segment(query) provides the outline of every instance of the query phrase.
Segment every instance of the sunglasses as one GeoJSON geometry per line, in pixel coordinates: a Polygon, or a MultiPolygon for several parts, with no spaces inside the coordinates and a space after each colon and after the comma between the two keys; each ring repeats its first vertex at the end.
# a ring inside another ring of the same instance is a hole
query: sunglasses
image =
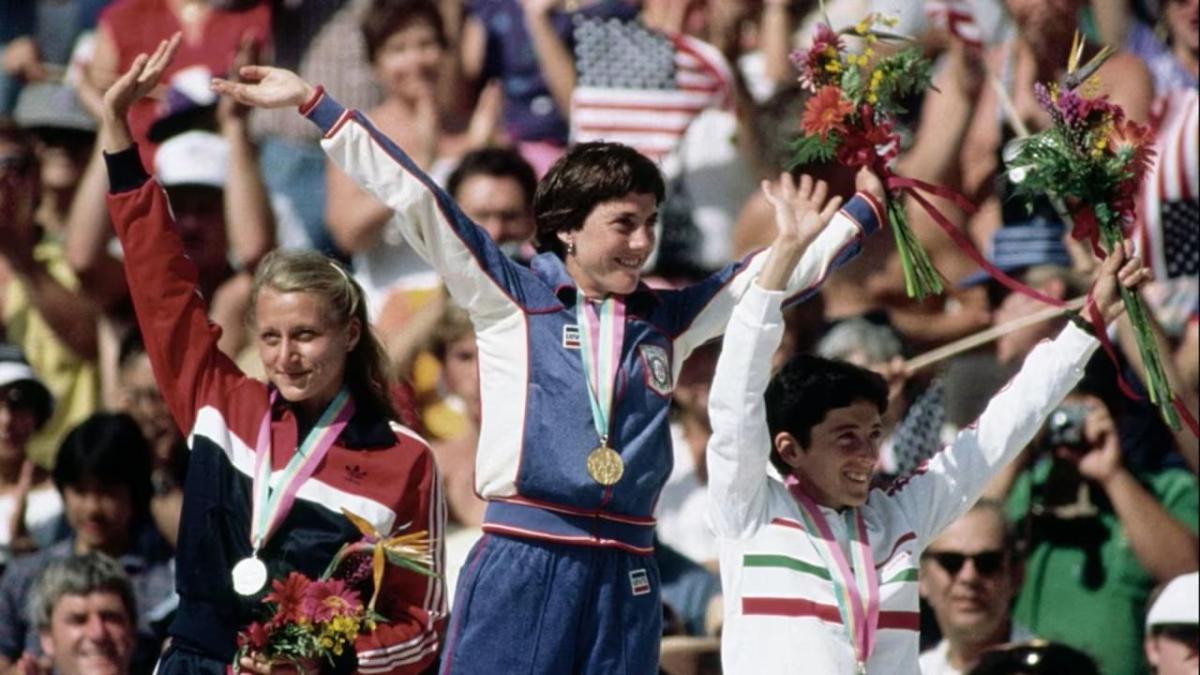
{"type": "Polygon", "coordinates": [[[992,550],[969,555],[956,552],[927,552],[924,557],[934,560],[941,567],[952,577],[957,576],[969,558],[972,562],[976,572],[982,576],[989,577],[998,573],[1004,566],[1006,559],[1006,553],[1001,550],[992,550]]]}

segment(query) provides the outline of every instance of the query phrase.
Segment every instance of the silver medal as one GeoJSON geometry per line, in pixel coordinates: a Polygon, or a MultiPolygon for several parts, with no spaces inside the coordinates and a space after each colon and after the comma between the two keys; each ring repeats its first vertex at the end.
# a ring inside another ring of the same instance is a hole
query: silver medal
{"type": "Polygon", "coordinates": [[[245,596],[251,596],[263,589],[268,579],[268,571],[266,566],[258,557],[251,556],[241,560],[233,567],[231,574],[234,590],[239,594],[245,596]]]}

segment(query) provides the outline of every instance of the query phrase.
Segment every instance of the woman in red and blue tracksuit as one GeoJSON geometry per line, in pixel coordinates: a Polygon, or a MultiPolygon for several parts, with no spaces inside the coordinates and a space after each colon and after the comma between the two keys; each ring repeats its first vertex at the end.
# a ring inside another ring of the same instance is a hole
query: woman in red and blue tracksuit
{"type": "MultiPolygon", "coordinates": [[[[208,321],[205,304],[198,291],[195,265],[186,257],[163,190],[145,171],[124,121],[129,102],[140,93],[127,73],[106,98],[106,119],[101,135],[110,182],[109,210],[124,252],[126,276],[140,328],[160,389],[177,425],[188,433],[190,453],[176,558],[176,584],[180,602],[170,631],[171,643],[156,670],[161,675],[185,673],[225,675],[233,661],[238,631],[262,617],[261,598],[270,585],[250,596],[235,592],[230,570],[252,554],[250,535],[252,478],[260,427],[269,420],[271,468],[278,473],[294,454],[305,429],[303,380],[283,380],[268,366],[269,385],[249,377],[216,348],[221,329],[208,321]]],[[[362,296],[347,275],[317,253],[281,257],[261,263],[308,270],[313,288],[292,293],[326,302],[336,331],[358,320],[362,335],[337,356],[344,369],[333,389],[347,388],[355,408],[314,473],[299,483],[294,504],[258,553],[273,580],[296,570],[316,580],[341,546],[363,537],[341,509],[360,515],[382,533],[425,530],[433,541],[433,571],[440,573],[444,562],[442,544],[445,508],[431,452],[424,440],[394,422],[376,394],[362,389],[364,349],[377,348],[365,325],[365,310],[340,311],[335,294],[362,306],[362,296]]],[[[351,651],[331,669],[324,663],[314,665],[327,672],[420,674],[436,660],[447,612],[442,579],[388,566],[375,607],[388,620],[358,637],[351,651]]],[[[165,45],[151,62],[170,61],[165,45]]]]}
{"type": "MultiPolygon", "coordinates": [[[[476,492],[488,501],[483,524],[485,535],[470,554],[460,578],[442,673],[648,673],[657,671],[661,626],[659,578],[653,555],[654,504],[672,466],[667,410],[674,382],[686,358],[698,346],[721,335],[732,309],[765,261],[762,253],[731,265],[695,285],[678,290],[653,290],[638,281],[638,270],[653,248],[653,227],[664,184],[655,164],[626,146],[608,143],[580,144],[556,164],[539,186],[534,206],[542,252],[528,268],[512,262],[411,159],[359,112],[345,109],[325,93],[284,70],[254,66],[241,72],[251,83],[218,82],[214,88],[247,104],[269,107],[295,105],[325,133],[321,145],[340,168],[395,212],[390,223],[416,252],[438,270],[454,300],[469,311],[478,339],[482,416],[475,475],[476,492]],[[591,302],[617,296],[624,300],[625,318],[606,443],[619,454],[625,470],[616,484],[606,485],[588,471],[588,453],[601,444],[582,361],[578,305],[581,295],[591,302]]],[[[805,254],[787,288],[799,298],[812,293],[831,270],[854,255],[861,239],[884,220],[879,200],[861,191],[835,218],[805,254]]]]}

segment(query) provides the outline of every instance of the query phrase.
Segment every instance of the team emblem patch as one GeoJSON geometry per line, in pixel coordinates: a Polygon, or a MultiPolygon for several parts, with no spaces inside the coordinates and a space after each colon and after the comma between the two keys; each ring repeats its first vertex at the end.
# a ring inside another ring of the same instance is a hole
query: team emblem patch
{"type": "Polygon", "coordinates": [[[647,374],[646,378],[648,386],[660,395],[667,396],[672,392],[672,376],[669,357],[666,350],[662,346],[645,344],[639,347],[647,374]]]}
{"type": "Polygon", "coordinates": [[[562,344],[564,348],[577,350],[581,348],[581,340],[580,331],[578,325],[567,324],[563,326],[562,344]]]}
{"type": "Polygon", "coordinates": [[[645,595],[651,592],[651,587],[647,572],[645,568],[640,568],[631,571],[629,574],[631,583],[632,595],[637,596],[645,595]]]}

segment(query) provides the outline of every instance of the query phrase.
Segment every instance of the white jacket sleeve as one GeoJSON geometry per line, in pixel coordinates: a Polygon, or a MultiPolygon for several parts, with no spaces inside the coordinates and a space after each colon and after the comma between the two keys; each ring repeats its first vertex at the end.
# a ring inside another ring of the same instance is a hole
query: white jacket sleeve
{"type": "Polygon", "coordinates": [[[513,314],[526,304],[528,272],[508,259],[491,240],[487,233],[468,219],[453,200],[400,149],[359,112],[344,108],[327,95],[323,95],[305,114],[325,132],[321,144],[327,155],[359,185],[393,210],[392,222],[415,252],[434,267],[444,280],[455,301],[469,311],[475,320],[498,320],[513,314]]]}
{"type": "Polygon", "coordinates": [[[767,508],[767,468],[771,446],[763,395],[771,376],[771,359],[780,343],[784,328],[780,308],[785,292],[765,290],[752,282],[734,309],[726,331],[724,343],[712,384],[709,402],[710,423],[713,431],[706,451],[708,474],[708,505],[714,528],[719,536],[735,538],[751,535],[767,508]]]}
{"type": "Polygon", "coordinates": [[[887,496],[905,515],[917,534],[919,547],[923,548],[946,527],[968,510],[994,475],[1007,464],[1031,441],[1050,413],[1082,378],[1086,364],[1098,345],[1096,339],[1069,323],[1053,341],[1044,341],[1030,352],[1016,376],[992,398],[977,421],[960,431],[954,441],[907,476],[899,478],[887,491],[887,496]]]}

